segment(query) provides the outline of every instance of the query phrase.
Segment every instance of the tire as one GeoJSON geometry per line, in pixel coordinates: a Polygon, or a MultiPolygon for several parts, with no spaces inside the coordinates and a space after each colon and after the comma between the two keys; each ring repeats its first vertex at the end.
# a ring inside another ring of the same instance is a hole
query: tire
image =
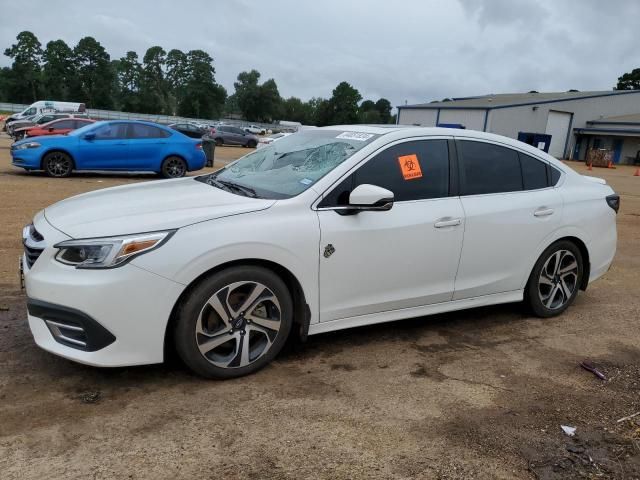
{"type": "Polygon", "coordinates": [[[176,351],[185,364],[198,375],[211,379],[229,379],[251,374],[266,366],[282,349],[291,330],[293,311],[293,305],[290,293],[281,278],[268,269],[254,266],[238,266],[221,271],[201,281],[178,306],[174,334],[176,351]]]}
{"type": "Polygon", "coordinates": [[[525,293],[525,299],[528,305],[536,316],[543,318],[553,317],[561,314],[572,304],[579,291],[584,271],[583,257],[578,247],[571,241],[561,240],[548,247],[541,255],[535,265],[528,281],[525,293]]]}
{"type": "Polygon", "coordinates": [[[247,142],[246,146],[249,148],[256,148],[257,144],[254,140],[251,140],[247,142]]]}
{"type": "Polygon", "coordinates": [[[216,138],[215,141],[216,146],[223,146],[223,142],[221,138],[216,138]]]}
{"type": "Polygon", "coordinates": [[[181,158],[177,156],[169,156],[163,161],[160,174],[165,178],[171,179],[184,177],[187,171],[187,165],[185,161],[181,158]]]}
{"type": "Polygon", "coordinates": [[[48,153],[43,157],[42,164],[43,169],[48,176],[58,178],[69,177],[73,171],[74,163],[72,158],[67,153],[57,151],[48,153]]]}

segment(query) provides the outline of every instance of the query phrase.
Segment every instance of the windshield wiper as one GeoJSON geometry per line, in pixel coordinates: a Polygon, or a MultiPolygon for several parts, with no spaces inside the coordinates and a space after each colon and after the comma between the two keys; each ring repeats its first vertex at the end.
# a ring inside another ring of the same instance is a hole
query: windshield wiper
{"type": "Polygon", "coordinates": [[[238,192],[240,192],[244,195],[249,197],[254,198],[258,197],[254,189],[246,186],[231,182],[227,181],[218,180],[217,182],[225,186],[229,189],[232,189],[238,192]]]}

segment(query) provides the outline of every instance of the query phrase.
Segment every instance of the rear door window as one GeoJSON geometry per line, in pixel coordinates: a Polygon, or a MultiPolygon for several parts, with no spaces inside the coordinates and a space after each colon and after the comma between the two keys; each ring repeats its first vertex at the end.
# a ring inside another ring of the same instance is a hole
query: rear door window
{"type": "Polygon", "coordinates": [[[518,152],[522,170],[523,182],[524,190],[530,190],[546,188],[548,186],[547,173],[547,164],[531,156],[518,152]]]}
{"type": "Polygon", "coordinates": [[[51,125],[54,129],[73,129],[74,127],[74,122],[71,120],[63,120],[55,123],[51,125]]]}
{"type": "Polygon", "coordinates": [[[521,191],[523,189],[522,172],[519,159],[518,152],[509,148],[485,142],[462,140],[457,140],[459,162],[461,195],[473,195],[521,191]]]}
{"type": "Polygon", "coordinates": [[[129,131],[129,138],[134,138],[138,139],[145,138],[163,138],[169,135],[168,133],[161,129],[150,125],[138,124],[131,124],[129,131]]]}

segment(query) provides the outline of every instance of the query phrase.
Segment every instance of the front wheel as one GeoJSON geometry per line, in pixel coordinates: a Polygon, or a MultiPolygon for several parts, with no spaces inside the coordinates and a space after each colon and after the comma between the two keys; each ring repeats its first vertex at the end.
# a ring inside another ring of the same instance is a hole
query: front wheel
{"type": "Polygon", "coordinates": [[[181,178],[186,174],[187,170],[187,165],[185,161],[181,158],[176,156],[170,156],[164,160],[161,169],[161,173],[164,178],[181,178]]]}
{"type": "Polygon", "coordinates": [[[563,312],[573,303],[580,287],[584,270],[582,254],[575,244],[569,241],[559,241],[547,248],[539,258],[532,272],[527,285],[526,294],[526,300],[533,311],[538,317],[546,318],[559,315],[563,312]]]}
{"type": "Polygon", "coordinates": [[[249,140],[246,146],[249,148],[256,148],[257,144],[254,140],[249,140]]]}
{"type": "Polygon", "coordinates": [[[179,307],[174,336],[176,350],[186,365],[196,373],[207,378],[224,379],[238,377],[252,373],[266,366],[281,350],[291,329],[293,310],[291,295],[283,281],[273,272],[262,267],[242,266],[227,269],[207,278],[197,285],[179,307]]]}
{"type": "Polygon", "coordinates": [[[52,152],[45,155],[43,159],[43,168],[48,176],[60,178],[67,177],[71,175],[73,168],[73,161],[69,155],[63,152],[52,152]]]}

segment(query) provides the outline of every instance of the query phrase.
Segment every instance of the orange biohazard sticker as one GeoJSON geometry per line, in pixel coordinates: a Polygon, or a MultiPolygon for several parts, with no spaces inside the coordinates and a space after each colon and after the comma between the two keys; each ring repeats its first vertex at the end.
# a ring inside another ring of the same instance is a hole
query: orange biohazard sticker
{"type": "Polygon", "coordinates": [[[398,157],[399,163],[404,180],[410,180],[420,178],[422,177],[422,173],[420,165],[417,156],[414,154],[407,155],[398,157]]]}

